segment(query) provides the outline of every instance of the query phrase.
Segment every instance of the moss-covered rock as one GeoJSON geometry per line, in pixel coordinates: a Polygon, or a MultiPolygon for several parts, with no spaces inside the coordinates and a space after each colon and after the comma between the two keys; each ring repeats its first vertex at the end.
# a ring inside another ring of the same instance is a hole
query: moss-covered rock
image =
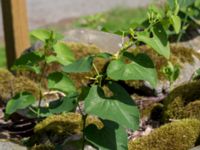
{"type": "Polygon", "coordinates": [[[55,146],[51,144],[41,144],[39,145],[35,145],[28,150],[55,150],[55,146]]]}
{"type": "Polygon", "coordinates": [[[187,150],[190,148],[194,147],[196,143],[199,139],[200,133],[200,121],[195,119],[188,119],[184,120],[180,120],[164,125],[159,128],[154,130],[153,132],[148,135],[135,140],[136,141],[130,141],[129,144],[129,150],[187,150]]]}
{"type": "Polygon", "coordinates": [[[191,102],[187,105],[184,107],[184,113],[183,111],[184,118],[193,118],[200,119],[200,100],[195,100],[197,101],[191,102]]]}
{"type": "Polygon", "coordinates": [[[80,133],[82,128],[81,117],[81,115],[77,113],[65,113],[67,114],[57,115],[52,115],[48,117],[39,123],[35,126],[34,131],[36,133],[40,133],[51,132],[52,134],[63,135],[68,135],[80,133]]]}
{"type": "Polygon", "coordinates": [[[36,98],[38,98],[40,93],[39,86],[34,82],[28,78],[23,76],[15,77],[12,73],[7,70],[2,70],[1,68],[0,73],[0,98],[5,102],[11,98],[12,97],[16,95],[17,93],[24,92],[24,91],[32,93],[36,98]]]}
{"type": "Polygon", "coordinates": [[[12,90],[12,84],[13,86],[12,82],[14,78],[13,74],[7,70],[5,69],[0,69],[0,99],[3,100],[10,99],[8,98],[12,97],[12,93],[11,88],[12,90]]]}
{"type": "MultiPolygon", "coordinates": [[[[67,141],[72,144],[69,145],[73,145],[74,142],[77,143],[82,139],[82,135],[83,123],[81,114],[77,113],[62,113],[64,114],[56,115],[52,115],[48,117],[42,121],[37,124],[34,129],[35,134],[34,135],[30,140],[29,142],[30,144],[29,145],[49,144],[49,143],[54,145],[59,143],[60,144],[64,144],[66,141],[66,139],[71,137],[72,136],[76,136],[80,138],[74,141],[67,141]]],[[[103,124],[97,117],[93,116],[88,116],[86,119],[86,126],[88,126],[90,124],[95,124],[100,130],[103,126],[103,124]]]]}
{"type": "MultiPolygon", "coordinates": [[[[200,81],[195,81],[185,84],[184,84],[176,88],[171,92],[170,92],[168,97],[164,100],[164,113],[163,120],[165,121],[169,121],[169,119],[178,119],[187,118],[191,116],[199,116],[199,112],[197,110],[199,106],[200,105],[196,105],[194,111],[191,108],[191,106],[195,106],[193,105],[199,103],[197,102],[193,102],[195,101],[199,99],[200,99],[200,81]]],[[[195,118],[199,119],[198,117],[195,118]]]]}
{"type": "MultiPolygon", "coordinates": [[[[63,113],[65,114],[56,115],[52,115],[48,117],[36,125],[34,129],[35,133],[40,133],[51,132],[52,134],[63,135],[68,136],[66,135],[79,134],[83,131],[82,130],[83,126],[82,117],[79,113],[63,113]]],[[[92,116],[88,116],[86,120],[86,125],[93,124],[97,125],[97,127],[102,128],[103,126],[102,122],[96,117],[92,116]]]]}

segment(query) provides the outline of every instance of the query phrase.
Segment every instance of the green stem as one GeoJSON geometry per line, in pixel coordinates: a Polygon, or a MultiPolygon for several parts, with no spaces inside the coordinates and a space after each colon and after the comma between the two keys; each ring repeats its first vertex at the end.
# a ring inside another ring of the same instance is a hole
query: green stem
{"type": "MultiPolygon", "coordinates": [[[[183,35],[183,32],[179,32],[181,33],[179,34],[176,42],[179,43],[183,35]]],[[[187,14],[184,19],[184,23],[183,23],[181,31],[183,30],[183,28],[186,24],[186,20],[187,20],[189,16],[187,14]]]]}
{"type": "Polygon", "coordinates": [[[92,64],[94,69],[95,69],[95,71],[99,77],[100,75],[100,74],[95,64],[94,63],[92,64]]]}
{"type": "Polygon", "coordinates": [[[87,115],[82,115],[83,127],[83,137],[82,146],[82,150],[84,150],[86,139],[85,140],[85,135],[86,121],[87,115]]]}
{"type": "Polygon", "coordinates": [[[41,104],[43,96],[42,91],[42,80],[45,75],[46,71],[45,73],[46,66],[47,68],[47,64],[45,61],[44,64],[41,70],[42,70],[42,71],[39,82],[39,87],[40,93],[38,107],[37,115],[38,119],[40,116],[40,112],[41,104]]]}

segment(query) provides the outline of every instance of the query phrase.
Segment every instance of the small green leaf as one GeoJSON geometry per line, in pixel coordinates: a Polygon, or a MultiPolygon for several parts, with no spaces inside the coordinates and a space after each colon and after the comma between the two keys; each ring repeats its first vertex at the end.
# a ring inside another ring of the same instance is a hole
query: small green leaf
{"type": "Polygon", "coordinates": [[[171,17],[171,24],[172,24],[174,29],[177,35],[180,31],[181,27],[181,20],[179,16],[173,15],[171,17]]]}
{"type": "Polygon", "coordinates": [[[157,73],[153,63],[151,59],[145,54],[143,54],[141,53],[135,56],[134,55],[129,53],[125,53],[126,57],[128,57],[132,62],[128,64],[127,64],[121,60],[115,60],[111,61],[109,65],[108,64],[107,73],[108,77],[115,80],[143,80],[147,81],[154,87],[156,87],[157,83],[157,73]]]}
{"type": "Polygon", "coordinates": [[[69,112],[73,110],[76,106],[77,105],[76,101],[76,97],[68,96],[66,97],[65,97],[60,100],[53,102],[50,103],[49,108],[49,112],[53,114],[58,113],[56,114],[64,112],[69,112]]]}
{"type": "Polygon", "coordinates": [[[29,106],[34,103],[36,102],[34,101],[36,101],[34,96],[32,94],[24,92],[24,93],[17,94],[15,97],[8,101],[8,104],[6,106],[6,114],[9,115],[10,115],[20,109],[23,109],[29,106]]]}
{"type": "Polygon", "coordinates": [[[199,81],[200,77],[200,68],[196,70],[193,74],[192,78],[193,80],[197,80],[198,79],[199,81]]]}
{"type": "Polygon", "coordinates": [[[137,37],[138,41],[144,42],[145,43],[152,48],[159,54],[163,56],[168,59],[169,59],[170,53],[170,49],[168,40],[166,32],[161,24],[157,24],[153,27],[152,32],[152,36],[154,37],[150,37],[149,33],[145,31],[141,32],[139,32],[137,33],[137,37]]]}
{"type": "Polygon", "coordinates": [[[104,58],[104,59],[108,59],[112,57],[112,54],[104,52],[105,53],[99,53],[95,55],[95,57],[104,58]]]}
{"type": "MultiPolygon", "coordinates": [[[[178,4],[180,8],[180,10],[185,12],[190,5],[191,5],[196,1],[198,0],[177,0],[178,2],[178,4]]],[[[172,10],[175,9],[175,4],[176,6],[175,1],[176,0],[168,0],[168,4],[172,10]]]]}
{"type": "Polygon", "coordinates": [[[73,53],[67,45],[63,43],[58,43],[53,46],[53,47],[56,54],[56,61],[63,65],[67,65],[71,63],[75,60],[74,54],[73,53]]]}
{"type": "MultiPolygon", "coordinates": [[[[57,114],[66,112],[70,112],[70,111],[74,110],[77,105],[76,100],[77,96],[75,95],[69,95],[67,96],[62,98],[58,100],[50,102],[48,107],[39,107],[41,108],[36,107],[32,107],[32,110],[34,110],[34,112],[38,112],[39,110],[40,114],[40,117],[45,117],[49,116],[53,114],[57,114]]],[[[28,112],[28,117],[32,118],[36,118],[38,114],[36,113],[34,113],[31,111],[28,112]]]]}
{"type": "Polygon", "coordinates": [[[180,73],[180,70],[178,65],[174,65],[170,62],[168,62],[167,66],[164,67],[163,70],[162,70],[165,75],[170,82],[172,84],[178,77],[180,73]]]}
{"type": "Polygon", "coordinates": [[[39,74],[41,70],[40,71],[40,67],[38,63],[43,60],[43,56],[40,55],[39,52],[35,51],[36,52],[31,52],[21,55],[20,58],[17,59],[14,64],[12,68],[12,70],[28,70],[36,73],[39,74]]]}
{"type": "Polygon", "coordinates": [[[134,103],[132,99],[129,95],[122,87],[115,83],[108,83],[108,88],[112,91],[113,95],[112,97],[106,97],[104,94],[103,90],[99,87],[95,85],[91,87],[87,96],[85,99],[84,104],[86,113],[94,115],[96,115],[101,118],[104,119],[112,120],[112,121],[116,122],[126,128],[130,128],[134,130],[138,129],[139,121],[139,111],[137,107],[134,103]]]}
{"type": "Polygon", "coordinates": [[[102,129],[98,129],[94,124],[92,124],[86,127],[85,132],[87,141],[89,141],[90,142],[100,150],[127,150],[128,148],[127,144],[128,146],[127,134],[125,129],[114,122],[106,120],[103,120],[104,127],[102,129]]]}
{"type": "Polygon", "coordinates": [[[62,91],[66,93],[76,92],[76,89],[74,84],[70,78],[66,75],[62,73],[58,72],[55,72],[51,74],[48,77],[48,88],[50,89],[54,89],[62,91]]]}
{"type": "Polygon", "coordinates": [[[83,58],[82,58],[78,60],[73,63],[63,67],[63,71],[67,73],[76,73],[89,72],[91,70],[93,61],[93,57],[92,56],[88,56],[83,58]]]}
{"type": "MultiPolygon", "coordinates": [[[[50,38],[51,34],[52,31],[43,29],[35,29],[37,30],[33,30],[31,33],[31,37],[32,36],[44,42],[48,39],[50,38]]],[[[58,33],[56,33],[52,32],[54,33],[54,37],[52,37],[56,40],[60,40],[63,39],[64,36],[58,33]]]]}

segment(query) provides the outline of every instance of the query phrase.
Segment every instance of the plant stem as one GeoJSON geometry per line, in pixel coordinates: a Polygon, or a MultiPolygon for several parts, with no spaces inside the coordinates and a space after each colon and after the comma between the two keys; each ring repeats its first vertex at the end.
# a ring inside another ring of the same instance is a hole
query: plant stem
{"type": "Polygon", "coordinates": [[[186,24],[186,20],[187,20],[189,16],[187,14],[184,19],[183,25],[181,30],[180,34],[179,34],[176,42],[179,43],[183,35],[183,31],[182,33],[183,28],[186,24]]]}
{"type": "Polygon", "coordinates": [[[95,69],[95,71],[99,77],[100,75],[100,74],[95,64],[94,63],[92,64],[94,69],[95,69]]]}
{"type": "Polygon", "coordinates": [[[83,114],[85,113],[82,111],[80,106],[79,103],[77,104],[82,117],[83,127],[83,135],[82,146],[82,150],[84,150],[86,140],[85,139],[85,131],[84,131],[86,126],[86,122],[87,114],[83,114]]]}
{"type": "Polygon", "coordinates": [[[37,116],[39,119],[40,115],[40,112],[41,104],[43,96],[42,91],[42,80],[45,75],[45,71],[47,64],[45,61],[44,64],[41,70],[42,70],[42,71],[39,82],[39,87],[40,93],[38,107],[37,116]]]}
{"type": "Polygon", "coordinates": [[[82,150],[84,150],[86,140],[85,137],[85,131],[86,123],[87,113],[86,115],[82,115],[83,127],[83,137],[82,146],[82,150]]]}

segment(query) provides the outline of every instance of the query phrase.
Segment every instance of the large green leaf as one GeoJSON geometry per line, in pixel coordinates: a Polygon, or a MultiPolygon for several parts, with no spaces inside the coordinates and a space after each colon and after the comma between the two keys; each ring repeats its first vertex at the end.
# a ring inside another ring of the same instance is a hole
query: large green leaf
{"type": "Polygon", "coordinates": [[[55,72],[51,74],[48,77],[48,88],[50,89],[54,89],[62,91],[66,93],[76,92],[76,89],[74,84],[70,78],[66,75],[60,72],[55,72]]]}
{"type": "Polygon", "coordinates": [[[67,73],[76,73],[89,72],[91,70],[93,61],[93,57],[91,56],[86,56],[88,57],[84,57],[78,60],[73,63],[63,67],[63,71],[67,73]]]}
{"type": "Polygon", "coordinates": [[[111,120],[127,128],[131,128],[131,129],[135,130],[138,128],[139,122],[139,111],[137,107],[134,103],[132,99],[129,95],[122,87],[115,83],[108,83],[108,88],[112,91],[113,95],[112,97],[106,97],[104,94],[103,90],[99,87],[95,85],[93,85],[89,91],[88,96],[86,97],[84,102],[85,106],[86,113],[96,115],[101,118],[104,119],[111,120]]]}
{"type": "Polygon", "coordinates": [[[63,65],[67,65],[71,63],[75,60],[74,54],[73,53],[67,45],[63,43],[58,43],[53,46],[54,50],[54,51],[56,54],[55,59],[56,57],[56,61],[63,65]]]}
{"type": "Polygon", "coordinates": [[[85,131],[86,139],[90,142],[100,150],[127,150],[128,148],[127,143],[128,143],[126,130],[122,127],[120,126],[116,123],[111,121],[105,120],[103,120],[104,127],[102,129],[98,129],[95,125],[92,124],[87,127],[86,127],[85,131]]]}
{"type": "Polygon", "coordinates": [[[156,24],[152,29],[152,37],[149,36],[151,35],[147,32],[146,31],[140,32],[137,33],[137,37],[138,41],[140,41],[146,44],[152,48],[158,53],[168,59],[169,59],[170,55],[170,49],[168,39],[166,32],[161,24],[156,24]]]}
{"type": "Polygon", "coordinates": [[[126,57],[128,57],[131,61],[131,63],[127,64],[121,60],[115,60],[111,61],[109,65],[108,64],[107,73],[108,77],[115,80],[143,80],[147,81],[154,87],[156,86],[157,82],[157,73],[153,63],[151,59],[145,54],[143,54],[141,53],[135,56],[134,55],[129,53],[125,53],[126,57]]]}
{"type": "MultiPolygon", "coordinates": [[[[186,11],[187,10],[187,6],[188,7],[194,3],[196,1],[194,0],[177,0],[180,8],[182,11],[186,11]]],[[[175,0],[168,0],[168,4],[172,10],[173,9],[175,8],[175,0]]]]}
{"type": "MultiPolygon", "coordinates": [[[[48,39],[50,38],[51,34],[52,31],[43,29],[35,29],[37,30],[33,30],[31,33],[31,37],[32,36],[44,42],[48,39]]],[[[53,39],[58,40],[64,39],[63,38],[64,36],[58,33],[53,32],[53,39]]]]}
{"type": "Polygon", "coordinates": [[[34,103],[36,102],[34,101],[36,101],[34,96],[29,93],[24,92],[24,93],[17,94],[15,97],[8,101],[7,105],[6,106],[6,114],[9,115],[10,115],[20,109],[23,109],[29,106],[34,103]]]}
{"type": "Polygon", "coordinates": [[[14,64],[12,68],[12,70],[28,70],[36,73],[39,74],[41,70],[40,69],[40,65],[39,67],[38,63],[43,60],[43,56],[41,55],[40,54],[38,51],[34,51],[36,52],[31,52],[21,55],[20,58],[17,59],[14,64]]]}

